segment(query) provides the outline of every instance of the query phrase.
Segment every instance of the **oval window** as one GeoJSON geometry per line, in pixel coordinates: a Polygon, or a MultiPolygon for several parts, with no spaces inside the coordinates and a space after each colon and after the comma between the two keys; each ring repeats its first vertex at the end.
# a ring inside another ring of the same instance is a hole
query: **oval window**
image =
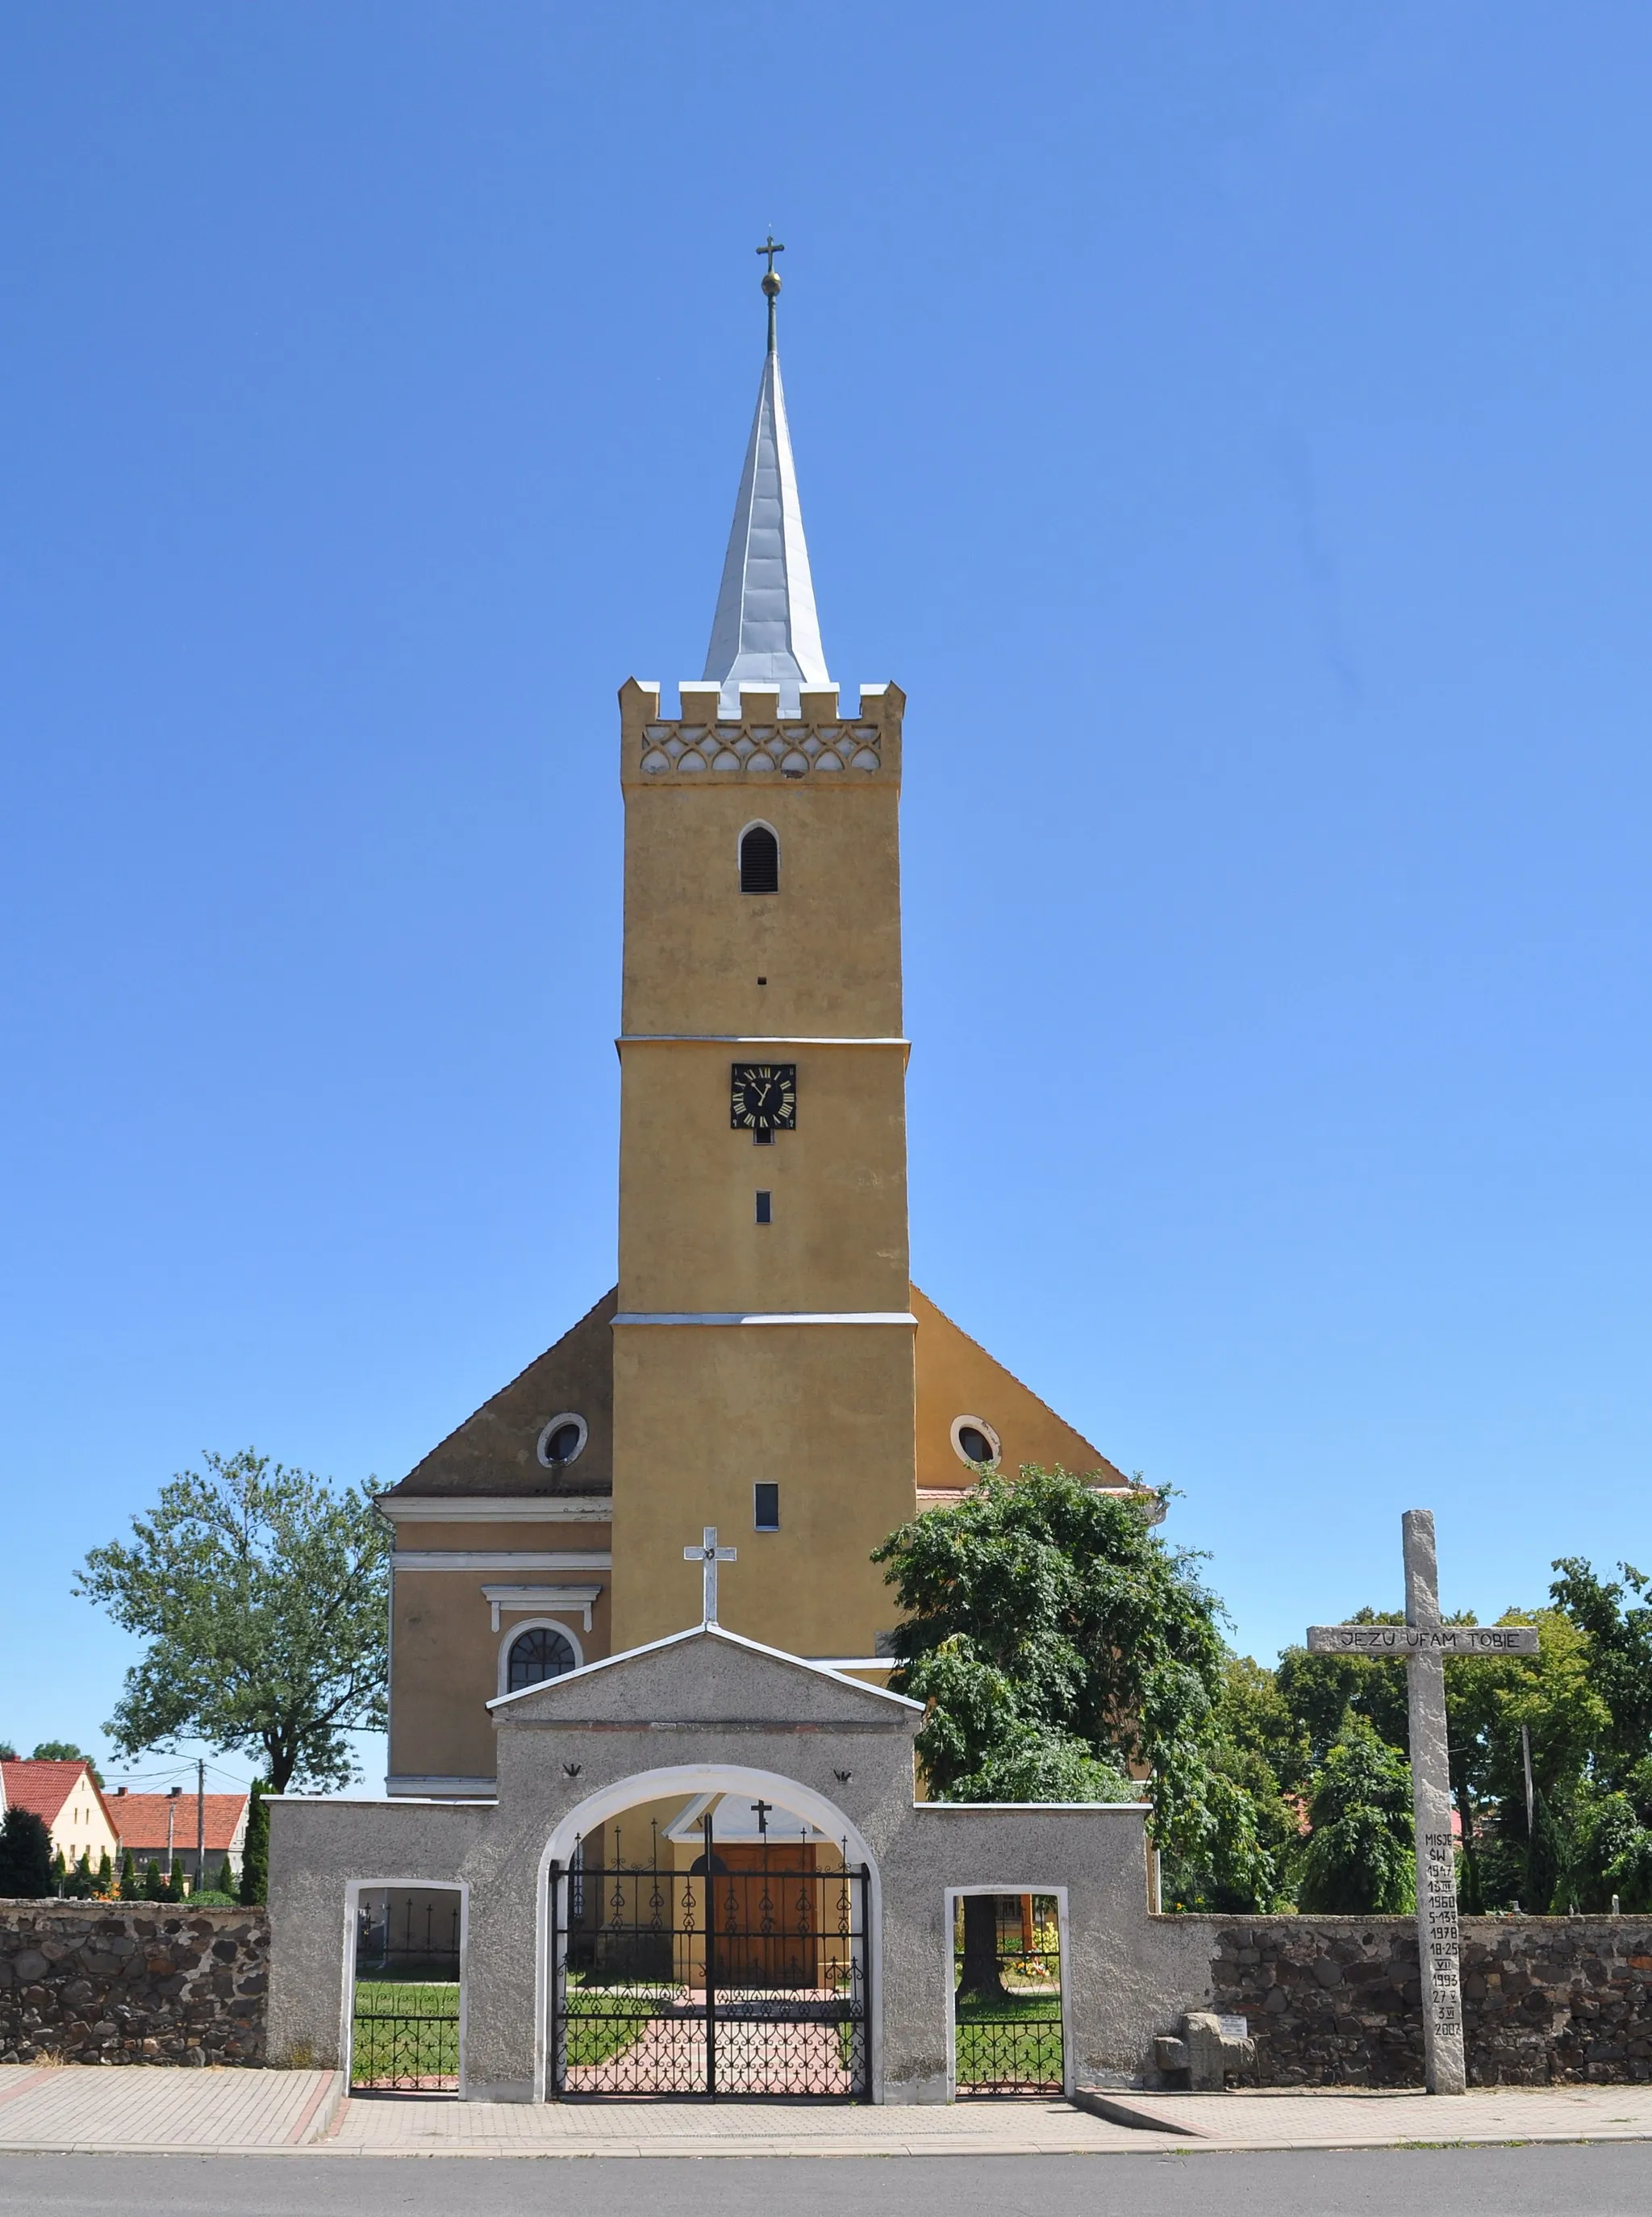
{"type": "Polygon", "coordinates": [[[552,1417],[541,1430],[538,1443],[538,1458],[542,1466],[553,1470],[562,1470],[576,1461],[586,1445],[589,1431],[584,1419],[576,1412],[565,1411],[552,1417]]]}
{"type": "Polygon", "coordinates": [[[974,1415],[961,1415],[953,1420],[951,1429],[952,1444],[960,1461],[970,1466],[996,1467],[1002,1452],[1001,1442],[995,1429],[984,1419],[974,1415]]]}

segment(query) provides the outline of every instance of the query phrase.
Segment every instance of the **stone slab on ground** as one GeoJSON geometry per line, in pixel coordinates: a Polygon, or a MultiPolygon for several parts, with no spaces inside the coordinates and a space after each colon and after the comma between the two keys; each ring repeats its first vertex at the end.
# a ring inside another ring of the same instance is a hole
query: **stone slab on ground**
{"type": "Polygon", "coordinates": [[[308,2146],[333,2123],[344,2092],[341,2074],[331,2071],[15,2066],[0,2067],[0,2150],[62,2152],[261,2152],[308,2146]]]}

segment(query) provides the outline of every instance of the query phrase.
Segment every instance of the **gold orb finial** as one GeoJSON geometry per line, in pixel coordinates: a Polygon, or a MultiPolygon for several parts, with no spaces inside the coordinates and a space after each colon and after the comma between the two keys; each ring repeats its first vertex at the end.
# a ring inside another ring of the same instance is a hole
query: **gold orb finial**
{"type": "Polygon", "coordinates": [[[783,243],[774,242],[771,228],[765,244],[755,250],[758,254],[767,257],[767,269],[760,282],[767,302],[768,321],[767,346],[772,354],[775,347],[775,305],[783,283],[774,269],[774,258],[776,254],[786,250],[783,243]]]}

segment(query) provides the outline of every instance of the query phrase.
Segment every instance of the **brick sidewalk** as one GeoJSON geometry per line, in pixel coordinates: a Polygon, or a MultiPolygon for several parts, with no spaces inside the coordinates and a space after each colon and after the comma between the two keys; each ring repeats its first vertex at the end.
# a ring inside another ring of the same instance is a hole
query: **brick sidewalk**
{"type": "Polygon", "coordinates": [[[334,2121],[342,2090],[336,2072],[234,2069],[0,2066],[0,2151],[142,2152],[262,2152],[309,2145],[334,2121]]]}
{"type": "Polygon", "coordinates": [[[1652,2087],[1559,2086],[1477,2089],[1459,2098],[1439,2098],[1415,2092],[1243,2091],[1207,2095],[1104,2092],[1078,2097],[1112,2121],[1139,2123],[1157,2141],[1167,2130],[1183,2137],[1183,2146],[1205,2145],[1230,2148],[1353,2147],[1446,2142],[1550,2141],[1652,2139],[1652,2087]]]}
{"type": "Polygon", "coordinates": [[[523,2105],[462,2103],[447,2097],[360,2097],[344,2101],[336,2073],[319,2072],[0,2066],[0,2150],[43,2152],[322,2152],[338,2155],[578,2157],[1106,2153],[1383,2146],[1420,2143],[1652,2140],[1652,2088],[1489,2089],[1452,2102],[1410,2093],[1237,2093],[1203,2096],[1110,2092],[1080,2097],[1084,2106],[1041,2100],[863,2107],[734,2101],[717,2104],[639,2100],[523,2105]]]}

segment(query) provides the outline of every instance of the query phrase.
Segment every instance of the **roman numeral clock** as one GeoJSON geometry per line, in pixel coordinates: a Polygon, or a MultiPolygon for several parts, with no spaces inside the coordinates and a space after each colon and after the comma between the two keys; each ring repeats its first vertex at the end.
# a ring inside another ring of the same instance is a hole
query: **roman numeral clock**
{"type": "Polygon", "coordinates": [[[795,1064],[736,1063],[731,1065],[730,1118],[731,1128],[750,1130],[756,1144],[772,1143],[774,1131],[796,1129],[797,1084],[795,1064]]]}

